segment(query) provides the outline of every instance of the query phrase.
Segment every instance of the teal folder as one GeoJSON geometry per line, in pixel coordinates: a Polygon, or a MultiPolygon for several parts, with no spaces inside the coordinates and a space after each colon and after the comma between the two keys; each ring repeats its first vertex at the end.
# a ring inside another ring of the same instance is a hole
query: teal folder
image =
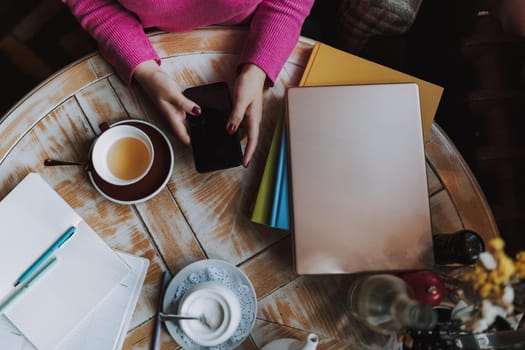
{"type": "Polygon", "coordinates": [[[290,228],[289,198],[288,187],[288,170],[286,144],[286,133],[283,128],[281,132],[279,155],[276,173],[276,178],[269,226],[280,229],[289,230],[290,228]]]}

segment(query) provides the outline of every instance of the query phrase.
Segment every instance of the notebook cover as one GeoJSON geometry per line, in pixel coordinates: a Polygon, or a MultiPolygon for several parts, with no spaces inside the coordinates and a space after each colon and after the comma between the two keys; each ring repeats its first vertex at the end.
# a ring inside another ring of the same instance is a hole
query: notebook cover
{"type": "Polygon", "coordinates": [[[296,87],[287,90],[287,114],[292,227],[294,243],[295,269],[298,274],[352,273],[366,271],[398,270],[428,268],[433,264],[431,225],[418,90],[415,83],[317,87],[296,87]]]}

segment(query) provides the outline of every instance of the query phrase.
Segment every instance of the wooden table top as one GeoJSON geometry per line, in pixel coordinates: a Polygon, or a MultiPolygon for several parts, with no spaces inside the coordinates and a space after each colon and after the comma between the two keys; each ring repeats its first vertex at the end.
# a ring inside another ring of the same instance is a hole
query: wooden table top
{"type": "MultiPolygon", "coordinates": [[[[95,54],[68,66],[37,87],[6,114],[0,123],[0,197],[5,196],[28,172],[38,172],[85,220],[111,247],[148,258],[151,264],[131,324],[123,349],[148,349],[150,345],[161,275],[167,268],[173,275],[190,263],[205,258],[223,259],[240,267],[252,281],[258,298],[258,309],[255,329],[239,349],[258,349],[271,340],[283,337],[305,338],[311,331],[320,337],[319,349],[352,349],[352,330],[343,307],[347,282],[346,276],[296,276],[292,266],[291,234],[252,223],[249,219],[251,206],[254,202],[276,120],[283,115],[285,87],[297,85],[314,42],[303,37],[286,64],[275,86],[265,92],[264,113],[258,149],[248,169],[241,167],[210,174],[195,173],[190,149],[178,142],[164,120],[138,88],[127,89],[99,55],[95,54]],[[168,134],[173,145],[175,157],[174,170],[167,186],[153,199],[137,205],[120,205],[107,200],[95,190],[82,168],[77,166],[43,167],[44,158],[85,161],[92,140],[100,133],[100,122],[112,123],[130,118],[147,120],[156,124],[168,134]]],[[[433,232],[453,232],[463,228],[468,228],[480,233],[485,239],[499,235],[494,219],[480,188],[463,159],[442,130],[434,124],[425,145],[433,232]]],[[[239,28],[212,27],[179,34],[154,33],[149,37],[162,58],[164,67],[176,77],[182,88],[223,80],[233,83],[237,58],[246,30],[239,28]]],[[[163,330],[162,349],[179,349],[178,345],[163,330]]]]}

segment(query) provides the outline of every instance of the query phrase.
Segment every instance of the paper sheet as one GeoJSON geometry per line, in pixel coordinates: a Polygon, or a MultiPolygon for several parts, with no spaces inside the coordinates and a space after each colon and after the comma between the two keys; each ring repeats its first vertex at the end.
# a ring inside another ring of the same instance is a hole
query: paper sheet
{"type": "MultiPolygon", "coordinates": [[[[131,268],[131,272],[108,296],[64,341],[58,349],[63,350],[90,350],[97,349],[118,350],[122,348],[137,301],[140,294],[149,264],[149,260],[121,252],[117,252],[131,268]]],[[[0,342],[2,349],[17,350],[37,350],[33,346],[3,314],[0,318],[0,342]]]]}

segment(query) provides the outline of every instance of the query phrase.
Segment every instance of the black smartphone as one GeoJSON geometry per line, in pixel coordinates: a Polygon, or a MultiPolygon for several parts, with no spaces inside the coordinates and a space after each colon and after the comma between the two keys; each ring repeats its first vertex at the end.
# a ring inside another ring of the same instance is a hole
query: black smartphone
{"type": "Polygon", "coordinates": [[[219,82],[210,84],[188,88],[182,92],[185,96],[198,104],[201,108],[202,114],[198,116],[187,115],[187,119],[189,130],[195,167],[197,171],[201,173],[208,172],[235,167],[241,165],[243,156],[239,136],[237,130],[233,135],[229,135],[226,130],[227,121],[232,109],[232,102],[228,87],[225,82],[219,82]]]}

